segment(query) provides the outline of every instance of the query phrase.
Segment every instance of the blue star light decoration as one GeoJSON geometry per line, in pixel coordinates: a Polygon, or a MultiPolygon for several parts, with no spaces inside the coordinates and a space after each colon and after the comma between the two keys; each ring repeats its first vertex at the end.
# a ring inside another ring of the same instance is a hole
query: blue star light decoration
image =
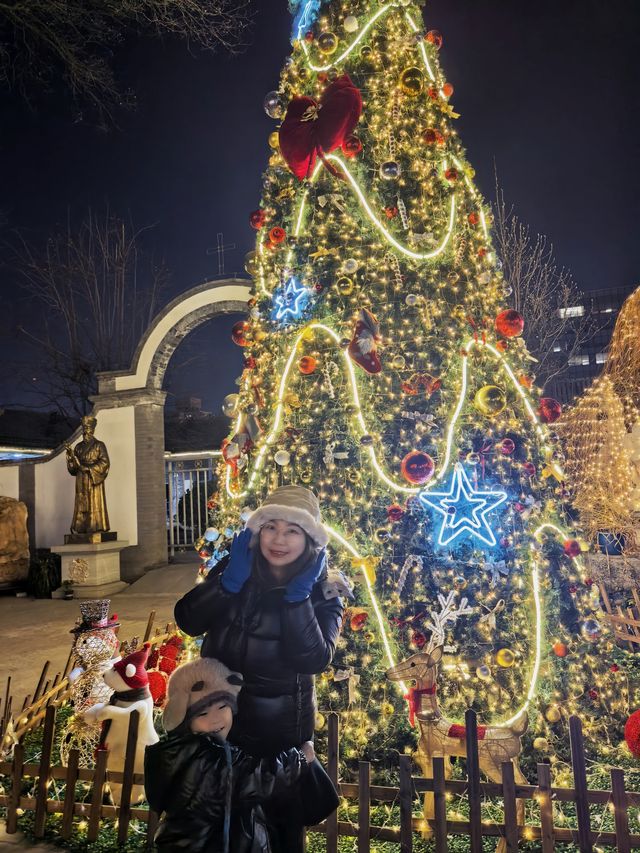
{"type": "Polygon", "coordinates": [[[277,322],[283,325],[287,325],[301,319],[308,305],[311,298],[309,289],[302,285],[295,276],[291,276],[287,281],[283,287],[278,289],[273,298],[273,305],[272,318],[277,322]]]}
{"type": "Polygon", "coordinates": [[[474,488],[461,464],[457,462],[448,491],[438,492],[430,490],[421,492],[418,497],[423,507],[435,510],[443,519],[437,542],[438,546],[445,547],[461,536],[475,538],[484,545],[493,548],[497,543],[496,537],[487,520],[487,516],[507,500],[507,493],[503,491],[478,490],[474,488]]]}

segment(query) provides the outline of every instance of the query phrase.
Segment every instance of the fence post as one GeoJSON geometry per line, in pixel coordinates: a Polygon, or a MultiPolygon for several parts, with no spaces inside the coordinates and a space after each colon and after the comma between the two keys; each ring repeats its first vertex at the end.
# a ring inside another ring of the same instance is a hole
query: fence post
{"type": "Polygon", "coordinates": [[[433,758],[432,764],[433,770],[434,798],[435,840],[435,853],[448,853],[447,834],[446,793],[445,758],[441,756],[433,758]]]}
{"type": "Polygon", "coordinates": [[[542,853],[554,853],[555,847],[555,837],[553,821],[553,810],[551,798],[551,774],[549,764],[539,763],[537,767],[540,812],[541,828],[542,853]]]}
{"type": "Polygon", "coordinates": [[[118,829],[117,836],[119,844],[124,844],[127,839],[128,829],[131,816],[131,797],[133,786],[133,777],[135,770],[135,763],[138,733],[140,715],[138,711],[133,711],[130,716],[123,774],[123,778],[118,815],[118,829]]]}
{"type": "Polygon", "coordinates": [[[413,847],[412,810],[413,790],[411,771],[411,757],[407,755],[401,755],[399,760],[400,764],[399,771],[400,822],[400,853],[412,853],[413,847]]]}
{"type": "Polygon", "coordinates": [[[38,775],[34,824],[34,834],[36,838],[44,838],[47,813],[47,800],[48,782],[55,726],[56,708],[50,705],[46,710],[42,749],[38,775]]]}
{"type": "Polygon", "coordinates": [[[89,842],[95,842],[98,836],[102,809],[102,803],[108,756],[108,752],[102,749],[97,751],[96,758],[96,764],[93,775],[93,787],[89,819],[87,838],[89,842]]]}
{"type": "Polygon", "coordinates": [[[65,783],[65,795],[61,834],[64,839],[69,839],[72,833],[75,799],[75,787],[78,779],[79,757],[79,751],[76,749],[72,749],[69,755],[69,760],[65,783]]]}
{"type": "Polygon", "coordinates": [[[20,800],[22,781],[22,775],[24,759],[24,746],[20,743],[15,745],[13,759],[11,796],[7,807],[6,826],[7,834],[14,834],[17,830],[17,824],[18,816],[17,811],[20,806],[20,800]]]}
{"type": "Polygon", "coordinates": [[[35,691],[33,695],[33,702],[37,701],[44,692],[43,687],[48,670],[50,665],[50,661],[46,660],[44,665],[36,687],[35,691]]]}
{"type": "Polygon", "coordinates": [[[150,612],[146,628],[144,633],[143,640],[143,644],[147,642],[150,638],[154,622],[155,621],[156,611],[152,610],[150,612]]]}
{"type": "Polygon", "coordinates": [[[367,762],[359,762],[359,787],[358,794],[359,798],[358,809],[358,822],[357,853],[369,853],[370,849],[370,764],[367,762]]]}
{"type": "Polygon", "coordinates": [[[625,790],[624,775],[622,769],[611,769],[612,794],[614,809],[616,833],[616,848],[619,853],[630,853],[631,849],[629,834],[629,828],[627,808],[627,798],[625,790]]]}
{"type": "Polygon", "coordinates": [[[508,761],[503,763],[501,767],[502,775],[502,787],[504,806],[504,824],[506,844],[508,853],[517,853],[519,833],[517,819],[517,808],[515,788],[514,769],[512,762],[508,761]]]}
{"type": "MultiPolygon", "coordinates": [[[[339,719],[337,713],[331,712],[328,716],[328,746],[327,767],[328,775],[338,791],[338,784],[339,748],[339,730],[338,725],[339,719]]],[[[326,819],[326,845],[327,853],[337,853],[338,849],[338,815],[336,810],[326,819]]]]}
{"type": "Polygon", "coordinates": [[[475,713],[472,709],[468,709],[465,714],[467,765],[470,835],[470,847],[471,853],[482,853],[481,802],[477,732],[477,718],[475,713]]]}
{"type": "Polygon", "coordinates": [[[569,720],[570,741],[572,766],[574,779],[574,786],[576,794],[576,812],[578,824],[578,842],[580,853],[593,853],[593,848],[591,836],[590,818],[584,749],[581,721],[577,716],[571,716],[569,720]]]}

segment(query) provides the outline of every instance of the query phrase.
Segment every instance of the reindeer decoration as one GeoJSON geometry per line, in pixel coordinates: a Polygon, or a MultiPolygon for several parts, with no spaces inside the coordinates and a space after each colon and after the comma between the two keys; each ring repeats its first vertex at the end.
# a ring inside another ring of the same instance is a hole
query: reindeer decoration
{"type": "MultiPolygon", "coordinates": [[[[433,779],[433,758],[453,756],[466,758],[466,727],[448,721],[439,709],[437,697],[437,669],[444,653],[441,645],[430,651],[418,652],[387,670],[386,675],[392,681],[415,680],[415,687],[410,689],[408,696],[411,724],[415,725],[416,719],[420,730],[418,748],[415,757],[424,777],[433,779]]],[[[523,714],[521,720],[513,726],[478,726],[478,755],[480,768],[492,782],[501,783],[501,766],[503,762],[512,761],[514,766],[514,776],[517,783],[528,784],[519,766],[517,760],[521,750],[521,738],[528,728],[528,715],[523,714]]],[[[426,791],[424,801],[424,816],[426,821],[434,819],[434,794],[426,791]]],[[[524,801],[517,800],[517,820],[519,825],[524,825],[524,801]]],[[[505,853],[506,842],[502,837],[495,853],[505,853]]],[[[445,775],[450,776],[450,762],[445,761],[445,775]]]]}

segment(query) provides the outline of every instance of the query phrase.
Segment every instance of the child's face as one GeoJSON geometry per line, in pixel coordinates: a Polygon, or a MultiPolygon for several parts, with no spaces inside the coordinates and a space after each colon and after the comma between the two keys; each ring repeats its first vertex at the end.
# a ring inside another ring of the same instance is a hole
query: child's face
{"type": "Polygon", "coordinates": [[[195,717],[191,720],[191,731],[194,733],[201,733],[214,734],[222,740],[226,740],[232,726],[233,720],[233,714],[230,706],[223,702],[216,702],[199,715],[195,717]]]}

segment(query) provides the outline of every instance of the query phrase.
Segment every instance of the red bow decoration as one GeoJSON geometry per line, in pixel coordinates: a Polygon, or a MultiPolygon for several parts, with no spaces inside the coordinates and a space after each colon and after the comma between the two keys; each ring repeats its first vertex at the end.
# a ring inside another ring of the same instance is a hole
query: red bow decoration
{"type": "Polygon", "coordinates": [[[319,103],[309,96],[296,96],[289,103],[285,119],[279,130],[280,151],[292,172],[300,181],[308,178],[312,173],[317,157],[320,157],[332,174],[337,175],[337,170],[326,161],[325,155],[340,147],[346,138],[353,133],[362,112],[362,95],[346,73],[339,77],[326,88],[319,103]]]}

